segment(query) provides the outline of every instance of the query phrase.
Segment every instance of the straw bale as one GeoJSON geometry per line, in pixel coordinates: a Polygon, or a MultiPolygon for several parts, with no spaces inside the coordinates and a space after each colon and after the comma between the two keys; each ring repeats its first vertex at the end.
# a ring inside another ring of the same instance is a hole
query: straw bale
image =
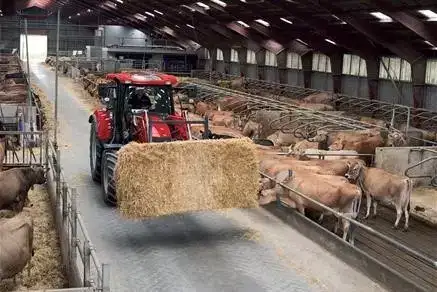
{"type": "Polygon", "coordinates": [[[12,279],[4,280],[0,282],[0,292],[35,290],[42,289],[57,289],[67,287],[67,281],[64,272],[62,268],[60,246],[54,222],[49,195],[44,187],[35,185],[35,189],[29,191],[29,199],[33,206],[29,208],[34,224],[34,239],[33,244],[35,253],[30,262],[31,272],[29,277],[27,273],[27,266],[23,271],[21,276],[17,276],[17,283],[15,286],[12,279]]]}
{"type": "Polygon", "coordinates": [[[119,150],[115,176],[118,202],[118,208],[122,215],[128,218],[143,218],[195,211],[234,208],[249,208],[257,206],[258,175],[258,164],[255,145],[249,138],[235,139],[187,141],[181,141],[162,143],[148,143],[140,144],[133,142],[125,146],[119,150]]]}

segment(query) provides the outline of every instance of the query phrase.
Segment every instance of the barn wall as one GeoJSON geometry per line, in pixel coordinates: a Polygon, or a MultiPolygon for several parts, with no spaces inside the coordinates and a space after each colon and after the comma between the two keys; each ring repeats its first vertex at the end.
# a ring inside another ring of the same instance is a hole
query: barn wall
{"type": "Polygon", "coordinates": [[[322,90],[332,91],[333,89],[333,81],[332,76],[330,73],[318,72],[313,72],[311,78],[311,88],[322,90]]]}
{"type": "MultiPolygon", "coordinates": [[[[241,65],[240,63],[234,62],[230,62],[229,73],[233,75],[239,75],[242,71],[247,78],[259,79],[279,83],[286,83],[295,86],[304,86],[304,76],[301,64],[301,59],[294,56],[287,61],[287,68],[279,69],[278,67],[262,65],[248,64],[241,65]]],[[[344,94],[368,99],[369,93],[368,81],[366,77],[367,71],[362,59],[352,58],[350,63],[344,63],[343,73],[341,90],[344,94]]],[[[388,102],[393,102],[410,106],[413,106],[413,87],[411,82],[407,81],[395,81],[400,90],[402,97],[399,97],[391,81],[380,77],[378,94],[380,100],[388,102]]],[[[333,80],[330,67],[329,62],[318,62],[316,65],[313,60],[313,67],[316,66],[311,75],[311,88],[329,91],[333,91],[333,80]]],[[[437,69],[437,60],[430,60],[427,69],[427,84],[425,88],[425,107],[430,110],[437,111],[437,69]]],[[[408,70],[402,62],[391,62],[389,67],[395,71],[400,70],[400,78],[408,79],[408,70]]],[[[224,72],[224,69],[218,60],[217,71],[224,72]]],[[[203,63],[209,63],[208,59],[203,63]]]]}
{"type": "Polygon", "coordinates": [[[287,76],[288,84],[295,86],[298,86],[303,87],[304,85],[304,83],[303,70],[291,69],[287,69],[287,76]]]}
{"type": "Polygon", "coordinates": [[[367,78],[355,76],[346,75],[342,75],[342,93],[346,94],[347,95],[365,98],[367,98],[369,94],[368,89],[368,85],[367,78]]]}
{"type": "Polygon", "coordinates": [[[433,86],[429,85],[431,86],[427,86],[425,92],[425,107],[433,111],[437,111],[437,86],[433,86]]]}
{"type": "Polygon", "coordinates": [[[231,62],[230,65],[230,74],[233,75],[240,75],[240,65],[239,63],[231,62]]]}
{"type": "Polygon", "coordinates": [[[387,80],[380,80],[379,85],[379,99],[386,102],[392,102],[396,103],[405,105],[409,106],[413,106],[413,88],[412,83],[408,82],[397,82],[396,84],[402,96],[403,97],[399,97],[395,88],[391,81],[387,80]]]}

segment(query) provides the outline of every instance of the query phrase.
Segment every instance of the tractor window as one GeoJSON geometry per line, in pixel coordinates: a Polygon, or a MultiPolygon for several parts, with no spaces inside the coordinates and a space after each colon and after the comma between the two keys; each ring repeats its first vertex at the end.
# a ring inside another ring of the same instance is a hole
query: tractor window
{"type": "Polygon", "coordinates": [[[132,107],[136,109],[146,109],[152,112],[160,113],[171,114],[172,110],[171,86],[158,86],[136,87],[133,86],[129,88],[129,103],[132,107]]]}

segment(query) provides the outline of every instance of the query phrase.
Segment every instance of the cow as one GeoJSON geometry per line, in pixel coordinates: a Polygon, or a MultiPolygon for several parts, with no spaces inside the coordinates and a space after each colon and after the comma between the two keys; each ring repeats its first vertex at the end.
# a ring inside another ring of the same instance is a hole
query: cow
{"type": "Polygon", "coordinates": [[[287,146],[294,145],[299,142],[303,140],[302,139],[297,137],[292,133],[285,133],[281,131],[277,131],[271,135],[267,137],[267,139],[272,141],[275,146],[287,146]]]}
{"type": "MultiPolygon", "coordinates": [[[[330,133],[326,131],[318,131],[316,135],[307,139],[312,142],[319,142],[321,146],[320,148],[326,150],[332,150],[336,151],[341,150],[352,150],[356,151],[360,154],[374,154],[377,147],[395,147],[404,146],[406,143],[405,135],[396,130],[387,130],[388,132],[386,136],[384,132],[377,129],[367,129],[369,130],[351,131],[346,131],[330,133]]],[[[370,162],[370,157],[365,161],[370,162]]]]}
{"type": "Polygon", "coordinates": [[[227,96],[222,99],[218,101],[218,104],[219,110],[223,110],[232,111],[236,113],[239,113],[247,110],[247,102],[244,98],[229,96],[227,96]]]}
{"type": "Polygon", "coordinates": [[[334,100],[336,96],[332,94],[324,92],[322,92],[318,93],[312,94],[302,99],[302,102],[307,103],[329,104],[331,104],[334,100]]]}
{"type": "Polygon", "coordinates": [[[413,185],[412,180],[406,177],[401,177],[390,173],[380,168],[367,167],[360,163],[352,163],[348,162],[348,171],[345,175],[346,178],[358,185],[366,196],[367,206],[365,219],[369,217],[372,199],[373,197],[373,215],[376,216],[377,199],[386,198],[390,199],[394,203],[396,210],[396,220],[393,227],[397,228],[403,212],[405,216],[405,221],[404,230],[406,231],[408,228],[410,201],[413,185]]]}
{"type": "MultiPolygon", "coordinates": [[[[307,208],[324,213],[325,209],[295,193],[293,190],[297,191],[318,202],[333,209],[337,209],[347,217],[355,219],[358,214],[361,202],[362,192],[360,188],[355,185],[350,183],[342,178],[328,175],[321,175],[305,171],[301,171],[287,170],[288,176],[281,172],[276,176],[281,178],[281,184],[276,184],[274,188],[266,190],[262,190],[259,204],[262,205],[275,201],[277,196],[286,199],[285,203],[290,202],[290,206],[295,208],[304,216],[306,207],[307,208]]],[[[342,218],[343,228],[343,239],[346,241],[350,226],[350,222],[346,219],[342,218]]],[[[353,245],[353,236],[349,240],[353,245]]]]}
{"type": "Polygon", "coordinates": [[[21,212],[25,204],[28,200],[28,191],[36,184],[42,184],[46,183],[46,176],[45,170],[41,167],[26,167],[24,168],[13,168],[0,173],[0,210],[5,209],[10,209],[16,212],[21,212]]]}
{"type": "Polygon", "coordinates": [[[243,136],[253,138],[259,138],[262,127],[262,125],[258,123],[251,120],[250,120],[246,122],[242,130],[242,132],[243,136]]]}
{"type": "Polygon", "coordinates": [[[195,106],[195,113],[202,116],[205,116],[207,112],[215,109],[214,106],[211,105],[205,102],[199,101],[201,102],[197,102],[195,106]]]}
{"type": "Polygon", "coordinates": [[[4,218],[0,219],[0,281],[4,279],[14,278],[14,284],[16,281],[15,277],[18,273],[22,272],[27,264],[29,277],[31,265],[30,262],[34,253],[33,248],[33,220],[29,213],[24,211],[11,218],[4,218]]]}
{"type": "Polygon", "coordinates": [[[321,103],[311,103],[301,102],[297,105],[300,107],[316,111],[333,111],[334,109],[334,107],[330,105],[321,103]]]}

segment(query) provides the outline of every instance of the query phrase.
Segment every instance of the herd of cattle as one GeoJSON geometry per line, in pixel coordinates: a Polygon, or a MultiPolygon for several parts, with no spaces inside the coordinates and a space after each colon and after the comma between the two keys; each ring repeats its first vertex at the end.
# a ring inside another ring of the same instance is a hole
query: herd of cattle
{"type": "MultiPolygon", "coordinates": [[[[189,119],[208,118],[212,132],[233,137],[249,137],[271,142],[269,146],[258,145],[259,161],[259,171],[261,172],[259,201],[260,205],[267,204],[280,198],[286,204],[304,214],[306,210],[320,212],[320,223],[326,213],[322,207],[292,191],[297,190],[311,199],[342,213],[347,217],[356,219],[360,208],[362,195],[366,197],[367,209],[365,219],[369,216],[373,201],[373,214],[376,216],[377,200],[389,200],[395,205],[397,214],[394,228],[398,227],[402,214],[406,215],[404,229],[408,228],[409,206],[413,183],[409,178],[391,174],[384,170],[370,166],[377,147],[405,146],[410,142],[404,133],[389,127],[385,128],[385,122],[367,118],[362,119],[375,125],[375,128],[353,131],[317,131],[311,135],[281,130],[274,126],[275,121],[280,121],[286,112],[263,109],[250,110],[247,102],[241,98],[228,96],[215,101],[193,101],[177,96],[176,100],[180,107],[189,111],[189,119]],[[324,160],[312,158],[311,153],[320,153],[321,149],[324,154],[335,153],[339,155],[326,156],[324,160]]],[[[337,221],[336,230],[343,222],[343,237],[346,241],[350,223],[346,218],[337,221]]],[[[312,101],[322,101],[324,96],[318,95],[306,97],[304,102],[308,104],[312,101]]],[[[202,129],[192,126],[193,135],[199,134],[202,129]]]]}
{"type": "Polygon", "coordinates": [[[46,183],[46,171],[41,167],[25,167],[23,168],[14,168],[0,172],[0,272],[0,281],[5,279],[14,278],[14,283],[17,275],[28,265],[28,273],[30,273],[30,261],[33,255],[33,220],[29,210],[32,206],[29,201],[28,194],[29,190],[37,184],[42,184],[46,183]]]}
{"type": "MultiPolygon", "coordinates": [[[[7,170],[3,170],[3,164],[7,150],[16,150],[19,145],[19,141],[15,137],[10,135],[0,134],[0,281],[4,279],[14,278],[18,274],[28,265],[33,255],[33,222],[30,212],[31,205],[28,199],[28,192],[36,184],[44,184],[46,181],[46,175],[45,170],[41,167],[35,167],[15,168],[7,170]]],[[[16,56],[0,56],[0,103],[5,104],[16,104],[25,103],[27,96],[27,85],[20,68],[16,56]]],[[[0,131],[7,131],[4,125],[0,120],[0,131]]]]}

